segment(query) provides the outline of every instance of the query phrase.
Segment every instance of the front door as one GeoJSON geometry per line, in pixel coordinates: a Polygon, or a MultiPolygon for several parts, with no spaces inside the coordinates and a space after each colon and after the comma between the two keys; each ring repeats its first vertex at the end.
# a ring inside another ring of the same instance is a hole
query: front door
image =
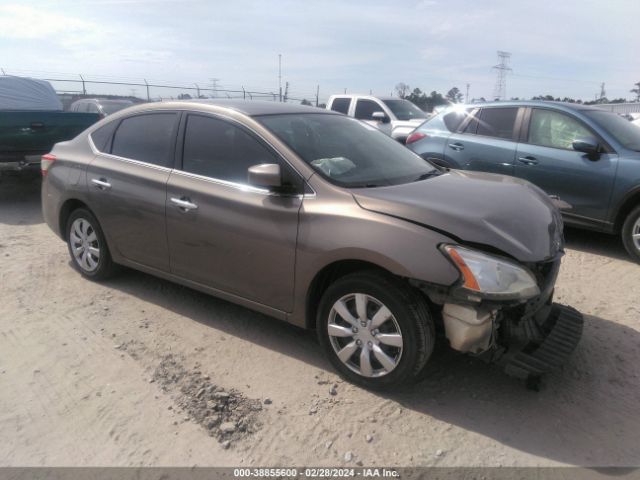
{"type": "Polygon", "coordinates": [[[565,215],[576,222],[605,221],[615,175],[617,159],[617,154],[603,152],[597,156],[593,156],[573,150],[572,144],[574,139],[581,137],[596,137],[594,133],[576,117],[555,110],[540,108],[533,108],[530,114],[529,127],[524,141],[518,144],[516,159],[515,175],[530,181],[543,189],[546,193],[559,199],[565,215]]]}
{"type": "MultiPolygon", "coordinates": [[[[112,139],[106,142],[97,142],[96,147],[101,150],[87,168],[87,179],[91,203],[112,248],[117,249],[115,253],[135,263],[165,271],[169,270],[165,217],[166,184],[173,165],[178,114],[173,112],[158,112],[127,117],[118,124],[112,139]]],[[[108,123],[104,128],[112,126],[108,123]]]]}
{"type": "Polygon", "coordinates": [[[299,209],[302,204],[302,196],[270,192],[247,185],[247,171],[250,166],[266,163],[280,163],[285,175],[294,174],[287,171],[287,166],[274,151],[242,126],[224,118],[199,114],[189,114],[184,125],[182,167],[171,174],[167,189],[167,227],[172,273],[203,285],[284,311],[291,311],[299,209]]]}

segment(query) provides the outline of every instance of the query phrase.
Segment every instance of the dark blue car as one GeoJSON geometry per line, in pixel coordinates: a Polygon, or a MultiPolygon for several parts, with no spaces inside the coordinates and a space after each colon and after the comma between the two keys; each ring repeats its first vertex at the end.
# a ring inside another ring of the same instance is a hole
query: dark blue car
{"type": "Polygon", "coordinates": [[[528,180],[541,188],[557,200],[567,224],[614,234],[621,234],[625,247],[634,259],[640,263],[640,128],[618,115],[592,106],[555,102],[523,101],[479,104],[452,107],[425,122],[408,137],[406,143],[409,148],[431,162],[447,168],[476,170],[510,175],[528,180]]]}

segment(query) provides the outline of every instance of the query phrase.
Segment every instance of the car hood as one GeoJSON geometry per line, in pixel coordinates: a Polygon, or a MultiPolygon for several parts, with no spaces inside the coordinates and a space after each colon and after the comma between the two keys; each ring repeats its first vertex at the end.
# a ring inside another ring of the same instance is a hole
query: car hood
{"type": "Polygon", "coordinates": [[[414,222],[438,231],[463,243],[483,245],[495,248],[522,262],[537,262],[553,258],[563,246],[561,217],[557,209],[543,191],[528,182],[507,176],[476,172],[451,171],[419,182],[386,187],[352,190],[355,200],[364,209],[414,222]]]}

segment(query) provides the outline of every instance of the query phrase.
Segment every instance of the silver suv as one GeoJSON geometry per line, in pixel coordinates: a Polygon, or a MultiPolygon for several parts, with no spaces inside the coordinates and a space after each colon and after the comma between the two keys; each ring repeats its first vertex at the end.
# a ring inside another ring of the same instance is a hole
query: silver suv
{"type": "Polygon", "coordinates": [[[563,249],[561,216],[545,194],[530,183],[504,176],[440,170],[380,132],[352,118],[315,108],[267,102],[215,101],[147,104],[127,109],[106,118],[71,141],[60,143],[43,160],[43,211],[47,224],[67,243],[74,267],[88,279],[104,279],[120,264],[166,278],[303,327],[316,329],[323,348],[336,369],[350,381],[372,388],[386,388],[417,379],[431,355],[438,332],[447,337],[452,348],[503,363],[508,372],[522,378],[535,378],[565,360],[577,343],[582,329],[582,316],[574,310],[551,303],[563,249]]]}

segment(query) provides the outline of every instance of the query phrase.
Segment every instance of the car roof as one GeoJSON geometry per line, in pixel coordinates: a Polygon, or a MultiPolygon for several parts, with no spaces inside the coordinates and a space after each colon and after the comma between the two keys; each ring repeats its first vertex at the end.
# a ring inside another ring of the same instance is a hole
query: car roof
{"type": "Polygon", "coordinates": [[[376,99],[385,101],[388,100],[403,100],[399,97],[387,96],[381,96],[365,94],[336,94],[330,96],[330,99],[339,98],[351,98],[376,99]]]}
{"type": "Polygon", "coordinates": [[[557,101],[535,100],[513,100],[511,101],[503,101],[485,102],[471,103],[466,106],[471,107],[506,107],[529,106],[548,106],[557,107],[563,110],[577,110],[581,111],[592,110],[603,110],[596,105],[588,105],[557,101]]]}
{"type": "Polygon", "coordinates": [[[338,113],[330,111],[317,107],[291,103],[271,101],[232,99],[196,99],[192,100],[169,101],[172,105],[183,104],[186,106],[196,104],[215,106],[230,109],[249,116],[301,113],[339,114],[338,113]]]}

